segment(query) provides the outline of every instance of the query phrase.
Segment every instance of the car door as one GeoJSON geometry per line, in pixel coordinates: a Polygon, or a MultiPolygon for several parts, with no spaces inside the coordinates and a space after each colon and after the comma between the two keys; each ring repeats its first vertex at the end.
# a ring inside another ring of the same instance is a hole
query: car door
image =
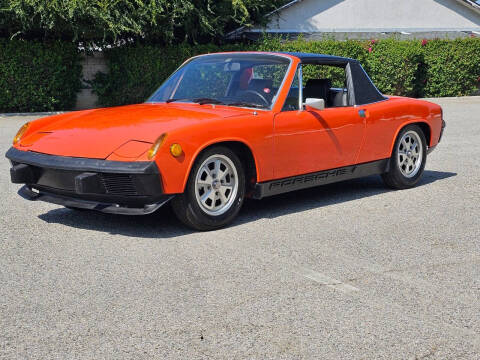
{"type": "Polygon", "coordinates": [[[314,109],[294,111],[284,111],[277,114],[274,119],[274,140],[275,162],[274,175],[277,179],[354,164],[357,155],[362,143],[365,125],[364,120],[359,114],[359,110],[353,107],[340,107],[321,110],[314,109]]]}

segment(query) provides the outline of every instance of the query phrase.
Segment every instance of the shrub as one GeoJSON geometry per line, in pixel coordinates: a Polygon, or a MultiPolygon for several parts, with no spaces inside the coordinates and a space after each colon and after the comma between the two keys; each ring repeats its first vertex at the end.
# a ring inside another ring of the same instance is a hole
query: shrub
{"type": "Polygon", "coordinates": [[[79,63],[80,59],[77,49],[72,43],[58,42],[45,43],[35,42],[0,40],[0,112],[20,112],[43,111],[64,110],[73,108],[76,98],[76,94],[80,88],[81,67],[79,63]]]}
{"type": "Polygon", "coordinates": [[[409,96],[410,97],[421,97],[423,94],[423,87],[425,80],[425,64],[423,58],[423,52],[421,42],[417,41],[399,41],[392,39],[378,41],[371,41],[368,45],[368,55],[364,61],[366,70],[379,90],[385,94],[409,96]]]}
{"type": "Polygon", "coordinates": [[[448,41],[436,40],[428,42],[424,49],[424,56],[427,74],[426,73],[425,96],[430,97],[461,96],[466,95],[470,95],[477,89],[477,84],[480,80],[480,38],[467,38],[467,39],[448,41]]]}
{"type": "MultiPolygon", "coordinates": [[[[350,40],[344,41],[337,41],[328,39],[321,41],[305,41],[302,37],[293,41],[282,42],[279,38],[265,37],[262,42],[258,45],[258,50],[267,51],[276,51],[301,52],[323,54],[354,58],[361,62],[365,61],[367,55],[363,46],[362,42],[350,40]]],[[[337,69],[333,67],[329,67],[321,70],[317,67],[307,65],[303,69],[303,75],[305,81],[312,78],[329,78],[333,80],[333,87],[343,87],[345,76],[343,69],[337,69]]]]}
{"type": "MultiPolygon", "coordinates": [[[[110,68],[109,74],[99,74],[94,82],[94,89],[99,95],[101,105],[116,105],[144,101],[176,67],[188,57],[203,53],[230,50],[292,51],[329,54],[348,57],[359,60],[378,88],[385,94],[418,97],[429,97],[470,95],[475,91],[480,75],[480,39],[474,38],[455,40],[409,40],[401,41],[393,39],[365,41],[337,41],[328,39],[320,41],[306,41],[301,38],[291,41],[284,41],[280,38],[266,36],[257,43],[221,46],[211,45],[192,46],[184,44],[178,47],[134,46],[107,51],[110,68]]],[[[342,72],[337,72],[333,69],[324,74],[319,74],[317,70],[305,67],[304,75],[306,79],[316,77],[333,77],[335,87],[340,85],[342,72]]]]}
{"type": "MultiPolygon", "coordinates": [[[[330,54],[349,57],[359,60],[380,90],[386,94],[400,95],[417,97],[422,96],[433,97],[470,95],[475,91],[480,77],[480,38],[424,41],[418,40],[399,41],[394,39],[374,41],[336,41],[328,39],[320,41],[306,41],[302,39],[284,41],[277,37],[267,37],[253,44],[201,45],[182,44],[164,47],[156,45],[137,44],[105,49],[108,66],[108,73],[98,73],[91,85],[99,98],[99,105],[110,106],[143,102],[186,59],[197,54],[225,51],[253,50],[274,51],[295,51],[330,54]]],[[[75,102],[76,94],[80,87],[81,68],[79,64],[80,56],[74,44],[57,41],[46,43],[16,40],[0,40],[0,112],[21,111],[71,110],[75,102]]],[[[304,73],[306,79],[320,76],[333,78],[335,86],[341,86],[341,74],[333,70],[320,74],[315,70],[306,67],[304,73]]]]}
{"type": "Polygon", "coordinates": [[[147,45],[131,46],[109,49],[105,51],[109,71],[107,75],[99,72],[92,83],[93,91],[98,95],[99,103],[104,106],[112,106],[144,102],[176,68],[188,58],[199,54],[223,51],[236,51],[245,49],[246,45],[232,45],[220,47],[216,45],[201,45],[193,46],[186,44],[176,46],[162,47],[147,45]]]}
{"type": "Polygon", "coordinates": [[[108,43],[131,39],[166,44],[171,44],[186,41],[193,43],[207,43],[213,41],[222,41],[222,36],[227,32],[241,26],[266,22],[265,14],[284,4],[287,0],[209,0],[205,1],[191,0],[157,0],[153,1],[123,0],[0,0],[0,36],[9,37],[13,36],[26,39],[58,39],[99,44],[108,43]]]}

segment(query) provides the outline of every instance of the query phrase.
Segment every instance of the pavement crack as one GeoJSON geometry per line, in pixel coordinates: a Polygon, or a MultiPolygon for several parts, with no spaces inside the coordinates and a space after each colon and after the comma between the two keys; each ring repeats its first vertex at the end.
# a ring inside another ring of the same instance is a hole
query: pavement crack
{"type": "Polygon", "coordinates": [[[354,292],[359,291],[359,289],[351,285],[332,278],[324,274],[305,268],[300,268],[298,274],[319,284],[323,286],[332,288],[340,291],[346,293],[350,293],[354,292]]]}

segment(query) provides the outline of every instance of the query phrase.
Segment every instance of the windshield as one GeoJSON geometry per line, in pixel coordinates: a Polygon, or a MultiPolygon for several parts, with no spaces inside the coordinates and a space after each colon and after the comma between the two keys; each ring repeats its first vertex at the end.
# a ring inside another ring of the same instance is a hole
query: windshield
{"type": "Polygon", "coordinates": [[[146,102],[194,102],[202,104],[221,104],[233,106],[261,108],[269,109],[275,102],[277,94],[287,72],[290,63],[289,59],[272,55],[243,53],[245,54],[217,54],[198,57],[191,60],[179,69],[163,83],[159,89],[146,102]]]}

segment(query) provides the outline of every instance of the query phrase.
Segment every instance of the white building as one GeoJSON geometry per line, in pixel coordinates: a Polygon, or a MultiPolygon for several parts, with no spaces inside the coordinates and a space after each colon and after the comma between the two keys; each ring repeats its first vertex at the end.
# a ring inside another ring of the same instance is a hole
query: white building
{"type": "Polygon", "coordinates": [[[264,27],[257,26],[240,28],[228,34],[227,39],[243,38],[257,39],[262,33],[281,34],[295,37],[302,33],[305,38],[316,39],[327,37],[332,37],[338,39],[366,39],[396,36],[400,38],[455,38],[473,36],[480,36],[480,6],[477,1],[469,0],[294,0],[267,15],[268,24],[264,27]]]}

